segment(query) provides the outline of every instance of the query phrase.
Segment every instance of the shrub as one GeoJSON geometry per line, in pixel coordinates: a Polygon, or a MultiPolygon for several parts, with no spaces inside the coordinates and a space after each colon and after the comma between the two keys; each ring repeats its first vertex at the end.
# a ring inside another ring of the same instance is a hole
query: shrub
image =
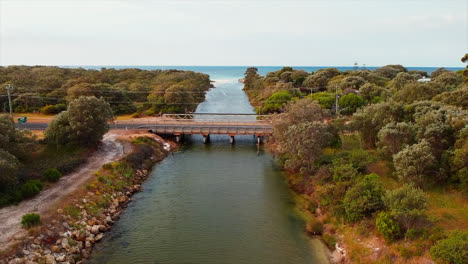
{"type": "Polygon", "coordinates": [[[422,140],[420,143],[405,147],[404,149],[393,156],[393,160],[395,167],[396,173],[401,180],[408,183],[412,183],[420,186],[424,183],[427,178],[436,161],[432,154],[430,145],[426,140],[422,140]]]}
{"type": "Polygon", "coordinates": [[[347,220],[351,222],[355,222],[361,220],[365,217],[371,216],[371,214],[383,208],[383,203],[382,199],[383,193],[383,189],[380,182],[379,176],[376,174],[368,174],[355,185],[348,190],[343,200],[343,206],[345,210],[347,220]]]}
{"type": "Polygon", "coordinates": [[[353,93],[349,93],[349,94],[342,96],[339,101],[339,106],[342,110],[341,109],[341,113],[346,114],[351,114],[355,112],[360,107],[364,105],[365,105],[365,100],[364,98],[353,93]]]}
{"type": "Polygon", "coordinates": [[[34,196],[39,193],[42,189],[43,187],[43,183],[39,180],[28,180],[23,186],[22,184],[20,191],[23,198],[29,198],[34,196]]]}
{"type": "Polygon", "coordinates": [[[262,110],[262,114],[268,113],[272,113],[282,111],[283,107],[292,99],[292,95],[287,91],[282,91],[275,93],[271,96],[265,101],[265,104],[262,110]]]}
{"type": "Polygon", "coordinates": [[[323,223],[318,220],[314,218],[307,222],[307,227],[306,225],[307,232],[308,232],[315,235],[321,235],[323,232],[323,223]]]}
{"type": "Polygon", "coordinates": [[[433,258],[447,263],[456,264],[465,264],[468,259],[468,232],[455,232],[447,238],[439,241],[430,249],[430,253],[433,258]]]}
{"type": "Polygon", "coordinates": [[[324,234],[322,237],[322,239],[330,250],[335,250],[336,246],[336,238],[332,235],[328,234],[324,234]]]}
{"type": "Polygon", "coordinates": [[[358,171],[350,164],[349,163],[339,164],[339,162],[337,162],[338,164],[333,165],[333,180],[336,182],[342,182],[349,181],[353,179],[358,175],[358,171]]]}
{"type": "Polygon", "coordinates": [[[377,229],[382,235],[387,242],[391,242],[395,241],[400,238],[401,238],[402,234],[399,223],[393,219],[389,213],[385,212],[381,212],[378,216],[376,220],[376,225],[377,229]]]}
{"type": "Polygon", "coordinates": [[[25,228],[30,228],[30,227],[39,225],[41,223],[40,216],[40,215],[33,213],[28,213],[30,214],[25,214],[22,218],[21,225],[25,228]]]}
{"type": "Polygon", "coordinates": [[[405,185],[398,189],[387,191],[383,198],[384,203],[392,217],[399,221],[406,231],[412,228],[417,227],[423,223],[426,223],[427,219],[426,210],[427,212],[427,199],[424,193],[421,189],[416,188],[411,185],[405,185]]]}
{"type": "Polygon", "coordinates": [[[321,92],[317,93],[314,93],[309,96],[311,98],[315,101],[319,103],[320,107],[324,108],[325,109],[331,109],[335,103],[335,96],[333,93],[325,92],[321,92]]]}
{"type": "Polygon", "coordinates": [[[44,172],[43,176],[47,181],[52,182],[57,182],[62,176],[62,175],[57,169],[53,168],[49,168],[44,172]]]}

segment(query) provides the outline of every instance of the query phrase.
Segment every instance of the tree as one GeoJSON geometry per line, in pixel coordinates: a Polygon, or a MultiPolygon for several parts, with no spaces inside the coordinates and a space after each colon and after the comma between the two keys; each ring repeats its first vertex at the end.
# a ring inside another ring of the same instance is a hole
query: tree
{"type": "Polygon", "coordinates": [[[7,115],[0,115],[0,148],[10,153],[17,158],[21,160],[25,158],[30,150],[33,142],[30,137],[31,131],[15,129],[14,120],[7,115]]]}
{"type": "Polygon", "coordinates": [[[324,90],[326,87],[329,80],[335,76],[339,75],[339,70],[335,68],[330,68],[326,69],[322,69],[310,75],[304,80],[303,85],[310,88],[320,89],[324,90]]]}
{"type": "Polygon", "coordinates": [[[463,76],[457,73],[450,71],[445,71],[433,78],[432,79],[431,81],[439,84],[444,87],[445,87],[444,90],[448,91],[452,90],[456,88],[462,84],[464,80],[463,76]]]}
{"type": "Polygon", "coordinates": [[[435,245],[430,248],[430,254],[434,259],[442,261],[445,263],[458,264],[465,264],[468,259],[468,232],[453,232],[448,238],[437,241],[435,245]]]}
{"type": "Polygon", "coordinates": [[[466,88],[461,88],[456,90],[445,92],[442,93],[436,96],[432,99],[433,101],[442,102],[442,103],[451,105],[461,107],[466,110],[468,109],[468,87],[464,87],[466,88]]]}
{"type": "Polygon", "coordinates": [[[386,98],[390,96],[390,92],[386,89],[382,87],[375,84],[369,83],[365,83],[364,85],[360,87],[359,91],[361,96],[367,101],[373,103],[377,103],[381,100],[385,100],[386,98]]]}
{"type": "Polygon", "coordinates": [[[413,82],[417,81],[416,80],[414,76],[406,72],[401,72],[396,75],[396,76],[392,81],[390,86],[395,90],[398,90],[402,88],[407,84],[413,82]]]}
{"type": "Polygon", "coordinates": [[[249,67],[245,70],[247,71],[244,73],[245,78],[244,79],[244,89],[249,90],[253,88],[254,88],[254,82],[260,77],[257,72],[258,72],[258,68],[254,67],[249,67]]]}
{"type": "Polygon", "coordinates": [[[447,68],[442,67],[437,69],[431,73],[431,79],[432,79],[436,78],[443,73],[448,72],[450,71],[446,69],[447,68]]]}
{"type": "Polygon", "coordinates": [[[345,77],[341,80],[340,87],[343,90],[349,88],[358,90],[362,85],[366,83],[366,81],[364,78],[357,76],[347,76],[349,77],[345,77]]]}
{"type": "Polygon", "coordinates": [[[288,129],[283,135],[290,140],[280,140],[280,147],[283,153],[287,153],[290,157],[285,164],[286,167],[294,170],[298,170],[304,173],[312,171],[315,165],[315,161],[321,156],[322,150],[327,143],[327,141],[330,137],[326,125],[321,123],[302,122],[288,127],[288,129]]]}
{"type": "Polygon", "coordinates": [[[319,105],[310,99],[303,99],[289,103],[286,107],[286,113],[276,116],[273,122],[273,139],[277,144],[278,151],[287,156],[286,166],[294,170],[312,170],[314,166],[314,162],[321,156],[322,148],[328,144],[334,135],[331,130],[329,125],[324,124],[321,122],[327,115],[319,105]]]}
{"type": "Polygon", "coordinates": [[[361,220],[365,217],[371,216],[371,214],[380,210],[383,208],[383,200],[382,202],[383,190],[378,174],[370,174],[365,176],[361,179],[353,186],[346,192],[343,202],[343,207],[344,205],[347,220],[351,222],[355,222],[361,220]]]}
{"type": "Polygon", "coordinates": [[[353,93],[349,93],[349,94],[342,96],[339,100],[339,106],[341,110],[341,113],[346,114],[351,114],[355,112],[358,108],[364,106],[365,102],[364,98],[353,93]]]}
{"type": "Polygon", "coordinates": [[[465,63],[468,62],[468,53],[464,53],[466,54],[461,58],[461,62],[465,63]]]}
{"type": "Polygon", "coordinates": [[[261,109],[260,114],[272,113],[277,112],[281,112],[286,104],[292,99],[292,95],[287,91],[281,91],[275,93],[268,98],[265,102],[264,107],[261,109]]]}
{"type": "Polygon", "coordinates": [[[17,175],[16,175],[20,165],[20,163],[17,158],[8,152],[2,149],[0,149],[0,190],[2,190],[4,186],[5,187],[11,184],[14,184],[17,180],[17,175]]]}
{"type": "Polygon", "coordinates": [[[405,229],[405,231],[415,227],[419,224],[423,223],[426,219],[427,203],[427,199],[424,193],[421,189],[416,188],[412,185],[405,184],[403,187],[393,190],[387,191],[383,197],[383,201],[391,216],[398,220],[405,229]]]}
{"type": "Polygon", "coordinates": [[[376,224],[377,230],[381,233],[384,238],[386,242],[392,242],[398,239],[402,236],[400,227],[399,223],[395,221],[389,213],[385,212],[381,212],[376,219],[376,224]]]}
{"type": "Polygon", "coordinates": [[[387,78],[392,79],[396,77],[400,72],[407,72],[407,69],[401,65],[387,65],[376,69],[375,72],[376,73],[387,78]]]}
{"type": "Polygon", "coordinates": [[[113,119],[112,111],[109,105],[105,100],[94,97],[80,97],[70,103],[67,110],[59,114],[52,122],[45,132],[47,140],[51,143],[59,145],[72,144],[76,144],[90,146],[95,145],[101,140],[103,135],[108,131],[109,127],[108,122],[113,119]]]}
{"type": "Polygon", "coordinates": [[[195,99],[185,86],[178,85],[174,85],[167,89],[164,95],[164,102],[168,105],[172,106],[174,110],[169,112],[173,112],[175,109],[175,112],[192,112],[196,107],[195,99]]]}
{"type": "Polygon", "coordinates": [[[378,135],[379,141],[377,145],[379,146],[381,150],[386,156],[391,157],[401,151],[405,145],[410,145],[414,143],[415,137],[415,129],[413,124],[405,122],[396,123],[392,122],[386,125],[379,131],[378,135]]]}
{"type": "Polygon", "coordinates": [[[317,102],[322,108],[327,109],[332,109],[332,108],[335,103],[335,96],[333,93],[325,92],[317,92],[319,93],[314,93],[310,95],[310,98],[317,102]]]}
{"type": "Polygon", "coordinates": [[[393,102],[384,102],[376,104],[360,109],[354,114],[352,119],[351,126],[358,131],[359,131],[363,140],[367,146],[371,147],[375,146],[378,138],[377,136],[379,131],[383,127],[388,123],[393,122],[400,122],[404,116],[403,105],[393,102]]]}
{"type": "Polygon", "coordinates": [[[419,186],[423,185],[424,181],[427,180],[430,173],[436,160],[432,154],[430,145],[426,140],[422,140],[420,143],[405,147],[404,149],[393,156],[393,160],[395,168],[396,173],[400,180],[404,182],[413,183],[419,186]]]}

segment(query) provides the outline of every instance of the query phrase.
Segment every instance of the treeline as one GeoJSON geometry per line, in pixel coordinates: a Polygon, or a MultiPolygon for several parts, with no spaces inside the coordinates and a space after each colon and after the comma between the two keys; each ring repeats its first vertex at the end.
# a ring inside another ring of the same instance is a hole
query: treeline
{"type": "Polygon", "coordinates": [[[335,68],[322,69],[312,73],[287,67],[277,71],[269,73],[265,76],[261,76],[257,73],[258,69],[253,67],[247,69],[244,80],[244,89],[252,102],[257,108],[257,112],[265,114],[284,111],[284,107],[287,102],[299,98],[308,97],[316,101],[324,108],[335,111],[338,104],[339,114],[352,114],[361,106],[391,100],[407,103],[416,101],[429,100],[440,101],[444,103],[465,108],[468,106],[468,93],[463,87],[464,78],[463,71],[455,72],[442,68],[436,70],[429,76],[427,72],[414,70],[410,71],[401,65],[387,65],[373,71],[364,69],[346,71],[342,72],[335,68]],[[425,77],[425,81],[418,81],[425,77]]]}
{"type": "Polygon", "coordinates": [[[259,112],[281,112],[273,117],[274,132],[269,144],[281,165],[288,171],[290,186],[308,199],[305,208],[317,217],[308,221],[307,231],[320,235],[332,250],[338,240],[346,244],[351,260],[357,263],[407,263],[411,258],[430,257],[441,263],[466,263],[468,240],[466,215],[430,199],[429,195],[450,200],[455,195],[461,199],[454,207],[464,207],[468,191],[468,110],[468,70],[453,72],[441,68],[431,73],[431,82],[417,82],[425,73],[407,71],[404,67],[397,65],[388,65],[374,71],[362,70],[340,72],[335,69],[325,69],[310,74],[287,67],[263,77],[258,75],[255,68],[249,68],[246,73],[245,89],[252,101],[257,103],[259,112]],[[356,240],[365,240],[375,232],[386,241],[389,248],[369,255],[365,246],[359,245],[356,240]],[[444,210],[444,214],[440,215],[438,210],[444,210]],[[341,235],[335,235],[338,229],[341,235]]]}
{"type": "Polygon", "coordinates": [[[101,97],[111,105],[114,115],[135,113],[135,116],[163,113],[181,113],[194,111],[199,103],[204,100],[205,92],[212,86],[208,75],[190,71],[170,70],[113,69],[89,70],[81,68],[65,68],[45,66],[9,66],[0,68],[0,111],[8,112],[8,101],[4,87],[9,83],[15,85],[12,93],[14,112],[32,112],[39,111],[45,114],[55,114],[64,110],[69,102],[81,96],[90,96],[101,97]]]}

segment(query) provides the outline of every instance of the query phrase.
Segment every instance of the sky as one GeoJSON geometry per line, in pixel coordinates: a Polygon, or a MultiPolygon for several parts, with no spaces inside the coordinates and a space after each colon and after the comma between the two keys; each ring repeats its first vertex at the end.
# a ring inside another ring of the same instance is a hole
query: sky
{"type": "Polygon", "coordinates": [[[352,66],[355,61],[360,65],[379,66],[390,64],[401,64],[406,66],[463,67],[460,59],[468,50],[468,0],[283,0],[77,0],[0,0],[0,65],[171,65],[294,66],[352,66]]]}

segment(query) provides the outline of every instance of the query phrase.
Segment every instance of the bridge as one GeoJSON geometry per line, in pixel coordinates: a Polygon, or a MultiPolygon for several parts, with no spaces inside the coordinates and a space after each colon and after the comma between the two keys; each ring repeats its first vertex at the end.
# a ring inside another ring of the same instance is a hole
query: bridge
{"type": "MultiPolygon", "coordinates": [[[[184,135],[198,134],[203,136],[204,143],[208,143],[211,135],[229,135],[231,144],[235,143],[235,136],[242,135],[252,135],[256,138],[258,143],[261,143],[264,137],[272,134],[273,130],[271,125],[266,116],[251,114],[212,113],[193,113],[191,114],[165,114],[160,117],[154,118],[141,118],[126,120],[120,120],[109,123],[110,129],[139,129],[149,131],[159,135],[168,135],[175,136],[176,141],[179,142],[183,139],[184,135]]],[[[24,124],[17,124],[17,128],[24,128],[32,130],[43,130],[47,128],[48,123],[28,123],[24,124]]]]}

